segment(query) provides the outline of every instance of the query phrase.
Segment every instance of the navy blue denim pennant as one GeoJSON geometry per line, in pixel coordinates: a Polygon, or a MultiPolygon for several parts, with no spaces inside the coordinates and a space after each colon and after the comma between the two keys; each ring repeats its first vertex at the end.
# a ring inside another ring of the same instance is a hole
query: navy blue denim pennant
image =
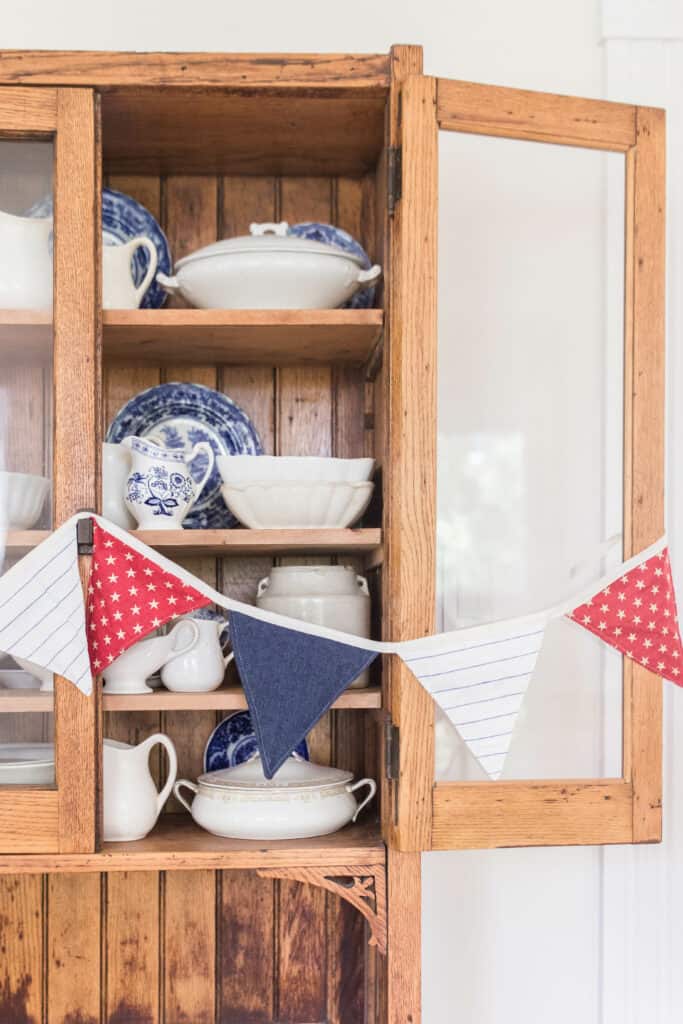
{"type": "Polygon", "coordinates": [[[285,628],[233,611],[230,615],[230,637],[239,674],[246,694],[266,777],[271,778],[293,750],[352,681],[369,666],[376,656],[376,652],[285,628]]]}

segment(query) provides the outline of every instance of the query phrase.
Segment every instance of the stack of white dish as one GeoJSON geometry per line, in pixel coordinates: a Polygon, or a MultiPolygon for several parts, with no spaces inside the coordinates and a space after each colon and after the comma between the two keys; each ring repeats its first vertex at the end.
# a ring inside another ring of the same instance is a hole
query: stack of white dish
{"type": "Polygon", "coordinates": [[[325,457],[270,456],[237,455],[217,457],[216,461],[223,483],[221,492],[228,508],[244,526],[254,529],[346,528],[358,520],[369,504],[374,486],[370,480],[374,467],[373,458],[346,459],[325,457]]]}
{"type": "Polygon", "coordinates": [[[21,529],[30,529],[38,522],[50,487],[50,481],[46,478],[34,474],[0,471],[0,528],[21,529]]]}

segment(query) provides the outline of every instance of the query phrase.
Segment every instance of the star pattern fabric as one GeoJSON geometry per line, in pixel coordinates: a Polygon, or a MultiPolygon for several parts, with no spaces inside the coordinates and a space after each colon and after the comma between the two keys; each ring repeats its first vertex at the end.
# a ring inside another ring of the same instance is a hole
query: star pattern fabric
{"type": "Polygon", "coordinates": [[[211,603],[209,598],[105,530],[93,521],[94,541],[86,611],[88,646],[93,674],[98,674],[136,642],[167,622],[211,603]]]}
{"type": "Polygon", "coordinates": [[[667,547],[595,594],[592,599],[574,608],[567,616],[628,657],[662,677],[683,686],[683,648],[679,626],[668,548],[667,547]]]}

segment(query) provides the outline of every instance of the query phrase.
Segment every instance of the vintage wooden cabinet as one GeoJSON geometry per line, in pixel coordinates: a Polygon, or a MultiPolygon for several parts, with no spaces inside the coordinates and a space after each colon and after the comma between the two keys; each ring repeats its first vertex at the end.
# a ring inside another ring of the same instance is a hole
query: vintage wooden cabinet
{"type": "MultiPolygon", "coordinates": [[[[150,534],[144,539],[227,593],[249,601],[273,561],[309,557],[351,561],[372,578],[375,636],[404,639],[435,632],[437,440],[437,250],[439,133],[452,132],[615,152],[623,157],[624,276],[623,439],[623,553],[625,558],[657,539],[663,528],[663,114],[656,110],[425,77],[419,47],[397,46],[384,55],[259,55],[0,52],[0,198],[8,178],[23,183],[27,200],[51,190],[55,207],[53,312],[0,310],[0,365],[5,469],[43,473],[53,479],[52,524],[99,503],[102,432],[122,403],[143,388],[173,379],[203,383],[231,395],[255,421],[268,453],[376,456],[379,495],[360,529],[334,532],[184,531],[150,534]],[[103,182],[137,197],[160,219],[176,259],[218,238],[245,232],[251,220],[327,220],[352,232],[384,268],[383,290],[375,309],[319,311],[190,310],[174,299],[163,310],[100,310],[100,192],[103,182]],[[27,166],[11,157],[17,144],[30,149],[27,166]]],[[[173,800],[150,837],[135,844],[100,843],[101,735],[133,741],[161,729],[177,744],[182,775],[198,775],[206,736],[227,710],[246,706],[235,676],[214,694],[86,697],[59,679],[54,694],[6,692],[0,702],[2,740],[56,741],[56,785],[0,788],[0,907],[3,1024],[105,1022],[348,1024],[359,1021],[415,1024],[420,1018],[420,851],[430,849],[658,841],[661,828],[660,682],[642,668],[623,668],[623,769],[613,778],[435,781],[433,704],[406,668],[387,657],[367,690],[349,690],[309,737],[313,757],[381,778],[381,812],[327,839],[267,844],[220,840],[197,830],[173,800]]],[[[45,534],[36,529],[6,536],[8,565],[45,534]]]]}

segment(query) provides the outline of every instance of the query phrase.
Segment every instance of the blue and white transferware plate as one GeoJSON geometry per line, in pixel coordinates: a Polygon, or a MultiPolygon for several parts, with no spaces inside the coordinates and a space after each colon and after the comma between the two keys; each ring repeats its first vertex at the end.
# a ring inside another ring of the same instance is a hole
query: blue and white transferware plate
{"type": "MultiPolygon", "coordinates": [[[[168,242],[159,224],[150,212],[134,198],[118,191],[105,187],[102,192],[102,238],[105,245],[124,244],[141,234],[148,237],[157,248],[158,270],[168,275],[172,272],[172,262],[168,242]]],[[[166,292],[154,279],[147,289],[140,308],[160,308],[166,300],[166,292]]],[[[133,267],[135,286],[139,285],[144,278],[147,268],[149,257],[145,249],[138,249],[133,257],[133,267]]],[[[53,209],[52,197],[48,196],[34,204],[26,215],[33,217],[47,217],[52,215],[53,209]]]]}
{"type": "MultiPolygon", "coordinates": [[[[235,712],[223,719],[210,735],[204,754],[204,771],[209,772],[234,767],[252,759],[258,752],[257,742],[250,715],[248,711],[235,712]]],[[[305,739],[295,748],[295,752],[303,758],[309,761],[309,753],[305,739]]]]}
{"type": "MultiPolygon", "coordinates": [[[[352,255],[362,261],[362,269],[369,269],[372,264],[367,254],[361,245],[347,232],[335,226],[319,222],[304,222],[289,226],[289,233],[302,238],[335,246],[352,255]]],[[[374,285],[354,294],[350,300],[345,304],[345,308],[373,308],[375,300],[376,289],[374,285]]]]}
{"type": "MultiPolygon", "coordinates": [[[[169,383],[149,388],[130,399],[115,416],[107,432],[106,442],[119,443],[129,435],[152,438],[169,449],[189,449],[198,441],[209,441],[216,455],[261,455],[263,451],[259,436],[247,415],[227,396],[207,387],[195,384],[169,383]]],[[[227,529],[237,525],[237,521],[228,510],[221,494],[221,478],[215,466],[195,505],[184,521],[183,526],[190,529],[227,529]]],[[[189,466],[195,481],[201,480],[206,467],[205,457],[198,455],[189,466]]]]}

